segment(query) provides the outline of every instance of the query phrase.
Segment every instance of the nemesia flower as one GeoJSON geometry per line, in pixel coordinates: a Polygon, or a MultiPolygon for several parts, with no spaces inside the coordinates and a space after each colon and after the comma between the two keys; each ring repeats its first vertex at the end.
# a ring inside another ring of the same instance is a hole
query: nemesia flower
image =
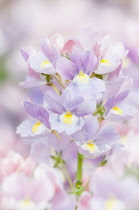
{"type": "MultiPolygon", "coordinates": [[[[46,76],[40,75],[41,74],[35,71],[28,65],[28,75],[26,79],[24,79],[26,80],[22,82],[21,81],[19,85],[25,88],[32,88],[40,86],[46,84],[45,77],[46,76]]],[[[28,62],[30,50],[33,54],[35,53],[34,50],[35,49],[29,48],[29,53],[27,52],[25,51],[27,50],[21,49],[21,53],[25,61],[28,62]]]]}
{"type": "Polygon", "coordinates": [[[128,130],[130,131],[126,134],[128,135],[122,135],[120,139],[120,143],[123,145],[121,150],[119,150],[117,154],[112,154],[109,158],[108,166],[117,174],[121,174],[124,175],[124,174],[129,172],[130,175],[130,172],[133,173],[138,171],[139,162],[138,159],[138,146],[139,142],[138,140],[139,136],[138,133],[128,130]],[[120,163],[119,161],[120,158],[120,163]]]}
{"type": "Polygon", "coordinates": [[[137,180],[135,178],[128,176],[125,179],[116,177],[108,168],[103,167],[97,170],[92,178],[92,183],[90,183],[90,187],[93,192],[94,196],[91,207],[95,210],[105,209],[106,210],[118,210],[133,209],[137,209],[138,204],[139,188],[137,180]]]}
{"type": "Polygon", "coordinates": [[[88,116],[90,117],[87,117],[84,125],[81,131],[76,132],[73,136],[78,147],[79,152],[85,156],[85,157],[92,158],[97,158],[108,153],[112,148],[115,143],[116,145],[117,140],[119,136],[117,132],[115,132],[113,127],[111,126],[105,126],[99,129],[99,124],[96,117],[88,116]]]}
{"type": "Polygon", "coordinates": [[[28,101],[25,101],[23,105],[25,109],[25,110],[28,114],[34,118],[34,119],[24,121],[24,122],[17,127],[17,134],[20,134],[22,138],[23,137],[27,137],[25,138],[33,137],[46,134],[50,134],[51,130],[50,131],[49,116],[48,112],[43,108],[43,107],[35,105],[28,101]]]}
{"type": "Polygon", "coordinates": [[[51,128],[58,131],[59,133],[66,132],[67,135],[69,135],[76,132],[76,131],[81,129],[85,121],[83,117],[93,112],[96,106],[96,102],[94,100],[90,100],[89,103],[91,104],[87,105],[88,101],[87,102],[81,97],[80,96],[75,98],[75,97],[72,96],[69,91],[65,89],[65,90],[62,91],[62,95],[61,96],[57,95],[54,91],[46,91],[46,92],[44,96],[44,105],[46,109],[50,111],[50,116],[49,121],[51,125],[51,128]]]}
{"type": "Polygon", "coordinates": [[[30,210],[37,209],[35,208],[42,210],[47,207],[49,208],[51,206],[50,201],[56,196],[58,195],[55,193],[59,191],[59,193],[64,194],[64,191],[62,187],[62,182],[61,175],[55,170],[50,168],[44,164],[41,164],[36,168],[32,177],[23,175],[22,173],[14,173],[9,176],[4,178],[2,185],[2,191],[7,197],[7,199],[4,199],[3,204],[3,208],[6,208],[7,204],[6,201],[8,201],[8,205],[12,208],[17,210],[19,209],[26,210],[26,209],[30,210]]]}
{"type": "Polygon", "coordinates": [[[57,59],[59,58],[59,54],[57,50],[52,45],[52,47],[47,44],[47,40],[45,39],[44,38],[41,42],[42,52],[36,52],[36,50],[35,49],[31,47],[27,50],[23,49],[21,49],[21,53],[24,59],[28,64],[29,73],[25,81],[20,83],[21,86],[27,88],[37,87],[43,85],[47,83],[46,79],[45,81],[45,76],[42,74],[46,74],[51,75],[57,72],[55,71],[57,59]]]}
{"type": "Polygon", "coordinates": [[[41,73],[48,74],[52,74],[56,73],[56,71],[55,69],[57,60],[59,57],[58,51],[53,46],[51,47],[47,44],[47,40],[42,40],[41,43],[41,45],[43,53],[41,52],[35,52],[30,55],[29,54],[28,62],[31,68],[35,71],[41,73]]]}
{"type": "Polygon", "coordinates": [[[51,74],[55,73],[55,68],[54,70],[53,66],[50,61],[49,62],[47,58],[43,53],[39,52],[35,54],[31,56],[30,55],[28,62],[31,68],[37,72],[42,73],[51,74]]]}
{"type": "Polygon", "coordinates": [[[70,85],[66,88],[75,96],[79,96],[79,95],[85,98],[85,99],[92,98],[96,99],[101,98],[102,94],[105,90],[105,86],[103,81],[97,78],[90,78],[90,76],[93,72],[95,68],[97,63],[97,59],[95,55],[90,51],[88,51],[84,52],[78,49],[75,49],[70,56],[70,60],[66,58],[62,58],[58,59],[56,68],[58,73],[67,80],[68,80],[72,81],[70,85]]]}
{"type": "Polygon", "coordinates": [[[92,177],[92,180],[90,184],[90,189],[93,193],[93,197],[91,193],[86,191],[82,193],[80,197],[77,205],[78,205],[79,210],[93,210],[91,209],[98,210],[102,210],[100,209],[109,210],[116,210],[137,209],[138,205],[138,196],[139,192],[138,183],[136,179],[132,177],[126,177],[125,179],[116,177],[108,168],[100,168],[99,170],[98,168],[92,177]],[[131,188],[134,189],[134,193],[133,190],[131,193],[131,188]]]}
{"type": "Polygon", "coordinates": [[[105,74],[116,70],[120,65],[123,58],[125,58],[128,52],[129,51],[126,51],[122,42],[119,42],[113,45],[111,43],[110,35],[106,35],[103,39],[101,44],[100,47],[98,45],[99,51],[98,49],[99,53],[98,57],[99,59],[99,63],[97,69],[95,71],[96,74],[105,74]]]}
{"type": "Polygon", "coordinates": [[[129,90],[125,90],[127,91],[122,92],[117,95],[114,95],[110,97],[107,101],[105,105],[106,110],[105,117],[107,119],[116,121],[127,120],[131,118],[136,111],[135,108],[127,103],[123,102],[123,100],[128,96],[129,92],[129,90]]]}

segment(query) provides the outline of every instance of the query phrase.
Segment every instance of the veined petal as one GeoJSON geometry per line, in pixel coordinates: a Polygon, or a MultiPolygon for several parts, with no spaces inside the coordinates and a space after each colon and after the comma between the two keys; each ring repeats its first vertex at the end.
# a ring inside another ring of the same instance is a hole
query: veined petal
{"type": "Polygon", "coordinates": [[[62,91],[62,98],[63,104],[66,110],[67,111],[71,111],[77,107],[81,104],[82,104],[84,100],[83,97],[79,96],[78,98],[78,96],[76,97],[73,96],[70,91],[66,88],[66,89],[62,91]]]}
{"type": "Polygon", "coordinates": [[[25,101],[23,104],[23,106],[26,112],[31,116],[36,119],[38,119],[39,114],[38,111],[39,109],[37,108],[39,107],[34,104],[28,101],[25,101]]]}
{"type": "Polygon", "coordinates": [[[91,52],[90,51],[86,51],[84,55],[84,60],[83,58],[84,62],[83,60],[84,71],[87,75],[91,75],[93,72],[98,62],[98,60],[96,56],[91,52]]]}
{"type": "Polygon", "coordinates": [[[70,56],[71,61],[74,63],[77,69],[76,74],[80,73],[78,72],[80,71],[84,69],[82,69],[83,67],[83,51],[80,49],[74,49],[71,55],[70,56]]]}
{"type": "Polygon", "coordinates": [[[57,72],[63,77],[67,80],[72,80],[76,74],[76,66],[68,59],[63,57],[63,58],[58,59],[56,67],[57,72]]]}
{"type": "Polygon", "coordinates": [[[60,114],[64,111],[65,111],[65,110],[62,104],[62,99],[56,92],[52,91],[46,91],[44,95],[44,105],[46,108],[48,110],[52,112],[60,114]]]}
{"type": "Polygon", "coordinates": [[[52,46],[52,47],[49,46],[46,39],[42,39],[44,40],[41,40],[41,46],[42,50],[46,56],[49,60],[49,62],[50,60],[55,68],[56,68],[56,64],[58,59],[60,56],[56,48],[52,46]]]}
{"type": "Polygon", "coordinates": [[[49,120],[49,116],[48,112],[43,108],[44,107],[38,106],[28,101],[25,101],[23,104],[24,107],[26,111],[29,115],[43,123],[46,127],[50,129],[49,120]]]}
{"type": "Polygon", "coordinates": [[[53,74],[57,72],[56,71],[53,65],[49,60],[43,53],[39,52],[37,53],[36,51],[36,53],[30,56],[29,57],[28,62],[31,68],[35,71],[39,73],[49,74],[53,74]]]}
{"type": "Polygon", "coordinates": [[[106,144],[110,145],[114,144],[118,141],[119,137],[119,134],[115,131],[114,127],[110,125],[111,126],[105,126],[100,129],[97,135],[96,139],[97,145],[101,145],[106,144]]]}
{"type": "Polygon", "coordinates": [[[85,119],[85,121],[84,125],[81,130],[76,132],[76,133],[72,135],[74,140],[77,142],[84,143],[88,143],[86,142],[90,139],[95,139],[95,138],[97,134],[97,132],[99,128],[99,124],[97,118],[89,115],[89,117],[88,115],[85,119]]]}
{"type": "Polygon", "coordinates": [[[117,95],[111,96],[107,101],[105,105],[106,111],[107,109],[106,114],[108,114],[110,110],[114,107],[117,107],[128,95],[130,91],[131,90],[126,90],[122,92],[117,95]]]}

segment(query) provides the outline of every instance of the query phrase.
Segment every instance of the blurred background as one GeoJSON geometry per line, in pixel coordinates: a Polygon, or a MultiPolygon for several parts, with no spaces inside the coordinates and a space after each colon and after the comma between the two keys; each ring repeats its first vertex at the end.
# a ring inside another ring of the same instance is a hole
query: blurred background
{"type": "MultiPolygon", "coordinates": [[[[8,141],[18,143],[18,138],[15,133],[17,127],[26,116],[22,108],[21,103],[27,96],[30,90],[23,89],[18,84],[24,80],[27,74],[27,66],[20,53],[20,48],[30,46],[38,47],[40,39],[44,36],[59,33],[66,37],[72,37],[80,34],[81,33],[88,33],[88,38],[90,29],[95,33],[106,34],[111,34],[113,40],[122,40],[126,47],[132,49],[136,49],[138,52],[139,42],[139,0],[62,0],[0,0],[0,94],[0,139],[2,143],[8,141]]],[[[18,149],[20,151],[20,145],[18,149]]]]}

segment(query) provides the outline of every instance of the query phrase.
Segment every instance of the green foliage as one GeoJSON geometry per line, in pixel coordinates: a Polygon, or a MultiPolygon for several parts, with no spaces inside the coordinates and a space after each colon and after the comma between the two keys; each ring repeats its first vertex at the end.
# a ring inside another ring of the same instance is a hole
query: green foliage
{"type": "Polygon", "coordinates": [[[54,167],[58,167],[58,168],[64,165],[65,165],[65,160],[62,159],[62,152],[59,152],[55,151],[55,155],[52,155],[51,157],[55,162],[54,167]]]}

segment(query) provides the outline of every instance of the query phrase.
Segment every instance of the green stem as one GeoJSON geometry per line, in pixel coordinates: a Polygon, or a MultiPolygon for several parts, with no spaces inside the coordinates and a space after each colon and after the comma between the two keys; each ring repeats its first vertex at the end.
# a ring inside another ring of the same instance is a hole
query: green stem
{"type": "Polygon", "coordinates": [[[83,161],[83,157],[79,152],[78,154],[78,160],[77,167],[76,180],[78,181],[82,181],[82,169],[83,161]]]}

